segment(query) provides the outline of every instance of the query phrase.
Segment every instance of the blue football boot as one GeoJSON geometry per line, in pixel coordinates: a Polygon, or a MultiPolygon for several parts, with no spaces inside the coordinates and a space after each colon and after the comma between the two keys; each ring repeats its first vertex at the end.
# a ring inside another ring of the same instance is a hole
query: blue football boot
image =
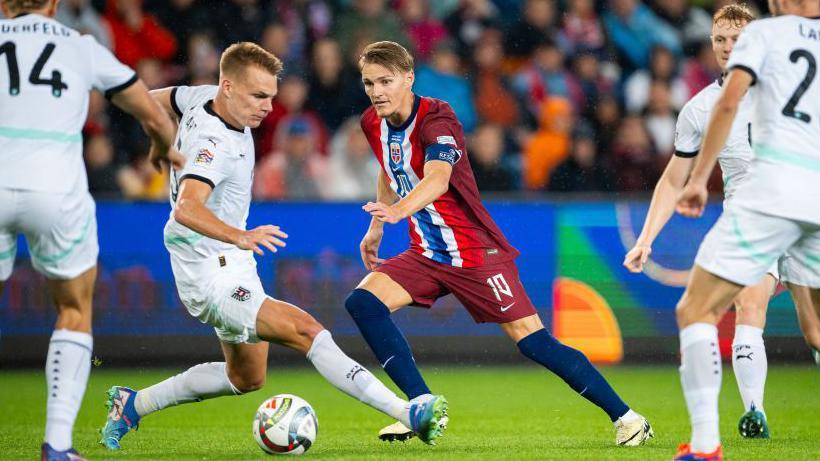
{"type": "Polygon", "coordinates": [[[770,438],[767,421],[764,413],[757,410],[755,406],[751,404],[751,409],[742,416],[739,421],[738,428],[740,435],[745,438],[761,438],[766,439],[770,438]]]}
{"type": "Polygon", "coordinates": [[[448,406],[447,400],[442,396],[438,395],[426,400],[422,402],[411,403],[409,413],[412,429],[422,441],[430,445],[435,445],[435,440],[443,435],[448,421],[448,416],[447,412],[448,406]]]}
{"type": "Polygon", "coordinates": [[[43,443],[41,447],[41,461],[86,461],[76,450],[72,448],[62,451],[58,451],[53,448],[47,443],[43,443]]]}
{"type": "Polygon", "coordinates": [[[107,397],[106,406],[109,411],[105,425],[100,431],[102,438],[99,443],[112,450],[116,450],[120,449],[120,440],[132,429],[138,429],[140,418],[135,409],[134,401],[138,391],[125,387],[119,386],[114,386],[107,391],[107,397]]]}

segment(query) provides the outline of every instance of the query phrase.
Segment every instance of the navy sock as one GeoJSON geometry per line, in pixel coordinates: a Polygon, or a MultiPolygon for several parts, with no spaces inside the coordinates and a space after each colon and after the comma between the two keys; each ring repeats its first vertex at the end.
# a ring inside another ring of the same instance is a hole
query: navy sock
{"type": "Polygon", "coordinates": [[[594,367],[583,353],[561,343],[545,329],[541,329],[520,340],[517,345],[522,354],[545,367],[563,379],[571,388],[606,412],[613,422],[626,413],[629,409],[604,378],[594,367]]]}
{"type": "Polygon", "coordinates": [[[420,395],[431,393],[418,370],[409,345],[406,339],[390,318],[390,311],[376,296],[364,289],[355,289],[348,297],[345,302],[345,306],[358,327],[364,338],[375,354],[380,364],[396,385],[407,395],[408,399],[412,399],[420,395]]]}

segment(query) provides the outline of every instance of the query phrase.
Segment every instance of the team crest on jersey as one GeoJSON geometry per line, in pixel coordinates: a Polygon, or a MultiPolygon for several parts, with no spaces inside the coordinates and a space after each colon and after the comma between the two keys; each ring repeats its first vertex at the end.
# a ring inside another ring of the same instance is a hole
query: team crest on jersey
{"type": "Polygon", "coordinates": [[[213,160],[214,156],[207,148],[203,148],[198,151],[194,162],[196,165],[200,165],[207,166],[211,164],[213,160]]]}
{"type": "Polygon", "coordinates": [[[401,147],[399,143],[392,142],[389,144],[390,152],[390,156],[393,163],[400,163],[402,159],[402,154],[401,147]]]}
{"type": "Polygon", "coordinates": [[[231,296],[235,300],[244,302],[251,298],[251,291],[239,285],[231,296]]]}

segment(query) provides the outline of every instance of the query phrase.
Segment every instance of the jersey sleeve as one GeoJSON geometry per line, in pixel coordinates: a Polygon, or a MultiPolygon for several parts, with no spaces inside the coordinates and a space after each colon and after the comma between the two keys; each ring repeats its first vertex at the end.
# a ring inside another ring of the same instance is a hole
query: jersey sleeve
{"type": "Polygon", "coordinates": [[[686,104],[677,118],[674,141],[675,155],[680,157],[691,158],[697,155],[703,140],[703,124],[699,117],[697,112],[691,104],[686,104]]]}
{"type": "Polygon", "coordinates": [[[213,137],[200,137],[193,145],[189,151],[184,152],[187,159],[186,164],[178,174],[180,184],[184,179],[193,179],[204,182],[214,188],[227,178],[232,172],[235,166],[235,161],[230,153],[220,147],[228,144],[213,137]]]}
{"type": "Polygon", "coordinates": [[[172,108],[180,119],[184,112],[189,109],[205,103],[216,96],[218,87],[214,85],[202,85],[200,86],[178,86],[173,88],[170,95],[172,108]]]}
{"type": "Polygon", "coordinates": [[[96,89],[104,93],[105,97],[109,99],[115,94],[129,87],[137,82],[138,78],[134,70],[122,63],[107,49],[90,36],[85,36],[83,39],[90,41],[90,52],[92,64],[91,86],[96,89]]]}
{"type": "Polygon", "coordinates": [[[435,114],[429,115],[421,129],[420,140],[425,156],[425,162],[435,160],[444,161],[454,166],[463,156],[464,146],[460,145],[463,139],[463,134],[461,126],[452,110],[448,107],[440,110],[435,114]]]}
{"type": "Polygon", "coordinates": [[[760,20],[748,24],[741,33],[739,38],[731,53],[727,66],[727,70],[739,69],[748,73],[753,77],[752,85],[755,84],[763,67],[768,47],[760,25],[766,20],[760,20]]]}

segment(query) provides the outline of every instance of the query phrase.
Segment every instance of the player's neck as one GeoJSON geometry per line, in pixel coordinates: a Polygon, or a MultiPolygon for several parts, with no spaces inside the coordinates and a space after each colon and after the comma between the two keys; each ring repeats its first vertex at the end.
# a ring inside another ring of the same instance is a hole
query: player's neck
{"type": "Polygon", "coordinates": [[[214,98],[211,106],[214,112],[218,115],[221,120],[237,131],[242,131],[246,127],[241,122],[231,115],[227,107],[225,100],[218,93],[214,98]]]}
{"type": "Polygon", "coordinates": [[[403,100],[399,109],[387,118],[387,120],[392,126],[397,127],[401,126],[413,115],[416,96],[412,92],[403,100]]]}

